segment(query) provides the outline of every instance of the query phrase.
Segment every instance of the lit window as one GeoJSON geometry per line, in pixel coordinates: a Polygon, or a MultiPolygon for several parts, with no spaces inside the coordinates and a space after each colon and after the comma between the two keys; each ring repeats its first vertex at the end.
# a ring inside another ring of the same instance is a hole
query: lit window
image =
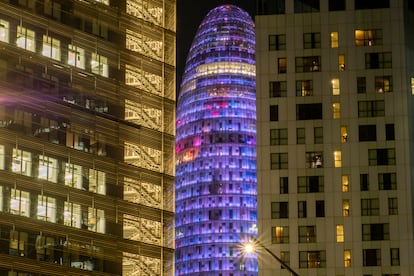
{"type": "Polygon", "coordinates": [[[67,163],[65,165],[65,185],[79,189],[82,189],[82,167],[78,165],[67,163]]]}
{"type": "Polygon", "coordinates": [[[338,224],[337,226],[336,224],[336,242],[341,243],[345,242],[344,241],[344,226],[342,224],[338,224]]]}
{"type": "Polygon", "coordinates": [[[322,268],[326,267],[326,251],[299,251],[299,267],[302,268],[322,268]]]}
{"type": "Polygon", "coordinates": [[[340,103],[333,103],[333,119],[338,119],[342,116],[339,115],[341,114],[340,111],[340,103]]]}
{"type": "Polygon", "coordinates": [[[349,192],[349,176],[347,175],[342,175],[342,192],[349,192]]]}
{"type": "Polygon", "coordinates": [[[312,96],[313,94],[313,84],[312,80],[299,80],[297,81],[296,82],[296,96],[312,96]]]}
{"type": "Polygon", "coordinates": [[[306,57],[296,57],[295,62],[295,68],[296,72],[320,72],[321,70],[320,66],[321,64],[321,57],[319,56],[308,56],[306,57]]]}
{"type": "Polygon", "coordinates": [[[57,181],[57,176],[58,170],[57,163],[57,159],[42,155],[40,155],[39,158],[38,177],[39,179],[43,179],[56,183],[57,181]]]}
{"type": "Polygon", "coordinates": [[[5,150],[4,145],[0,145],[0,170],[4,170],[5,166],[5,150]]]}
{"type": "Polygon", "coordinates": [[[35,44],[35,32],[31,30],[21,26],[17,26],[17,36],[16,43],[17,47],[25,49],[30,51],[35,52],[36,49],[35,44]]]}
{"type": "Polygon", "coordinates": [[[37,219],[52,222],[56,222],[56,200],[55,198],[39,195],[38,196],[37,215],[37,219]]]}
{"type": "Polygon", "coordinates": [[[351,267],[351,250],[344,250],[344,267],[348,268],[351,267]]]}
{"type": "Polygon", "coordinates": [[[43,44],[42,55],[60,61],[61,56],[60,51],[60,42],[59,40],[46,35],[43,35],[43,44]]]}
{"type": "Polygon", "coordinates": [[[9,22],[2,19],[0,19],[0,41],[8,43],[9,41],[9,22]]]}
{"type": "Polygon", "coordinates": [[[13,214],[28,217],[30,216],[30,197],[29,192],[27,192],[12,188],[11,190],[10,209],[10,213],[13,214]]]}
{"type": "Polygon", "coordinates": [[[105,219],[104,210],[96,209],[97,208],[88,207],[88,230],[95,232],[101,233],[105,233],[105,219]]]}
{"type": "Polygon", "coordinates": [[[411,78],[411,91],[414,96],[414,78],[411,78]]]}
{"type": "Polygon", "coordinates": [[[346,217],[350,216],[350,203],[348,199],[344,199],[342,202],[342,212],[344,217],[346,217]]]}
{"type": "Polygon", "coordinates": [[[26,151],[15,149],[14,147],[13,151],[12,172],[17,173],[28,176],[31,176],[31,168],[32,166],[31,153],[26,151]]]}
{"type": "Polygon", "coordinates": [[[346,126],[342,126],[341,125],[340,132],[341,143],[347,143],[348,135],[347,128],[346,126]]]}
{"type": "Polygon", "coordinates": [[[339,168],[342,167],[342,156],[341,151],[334,151],[334,166],[335,168],[339,168]]]}
{"type": "Polygon", "coordinates": [[[107,5],[109,5],[109,0],[95,0],[96,2],[101,3],[107,5]]]}
{"type": "Polygon", "coordinates": [[[331,89],[332,95],[340,95],[340,82],[338,78],[335,78],[331,80],[331,89]]]}
{"type": "Polygon", "coordinates": [[[376,76],[375,79],[375,92],[378,93],[388,93],[393,91],[392,76],[376,76]]]}
{"type": "Polygon", "coordinates": [[[331,44],[331,48],[338,48],[339,46],[339,36],[338,32],[331,32],[330,38],[331,44]]]}
{"type": "Polygon", "coordinates": [[[345,55],[343,54],[339,54],[338,57],[338,70],[341,72],[345,71],[345,55]]]}
{"type": "Polygon", "coordinates": [[[368,46],[381,45],[382,43],[382,30],[378,29],[374,30],[355,30],[355,45],[358,46],[368,46]]]}
{"type": "Polygon", "coordinates": [[[91,65],[91,69],[92,73],[100,75],[106,77],[108,77],[108,64],[107,57],[105,57],[95,53],[92,53],[91,65]]]}
{"type": "Polygon", "coordinates": [[[278,58],[278,73],[281,74],[286,73],[287,71],[287,59],[285,58],[278,58]]]}
{"type": "Polygon", "coordinates": [[[322,168],[323,166],[323,152],[306,152],[305,155],[306,164],[306,168],[322,168]]]}
{"type": "Polygon", "coordinates": [[[92,169],[89,169],[89,191],[96,193],[105,195],[106,193],[106,176],[105,172],[100,171],[92,169]]]}
{"type": "Polygon", "coordinates": [[[289,243],[289,227],[287,226],[275,226],[277,227],[272,227],[272,243],[274,244],[289,243]]]}
{"type": "Polygon", "coordinates": [[[77,204],[70,202],[65,201],[64,204],[64,225],[72,227],[81,228],[81,208],[79,204],[77,204]]]}
{"type": "Polygon", "coordinates": [[[78,68],[85,69],[85,53],[84,49],[71,44],[69,44],[68,47],[68,64],[74,66],[78,68]]]}

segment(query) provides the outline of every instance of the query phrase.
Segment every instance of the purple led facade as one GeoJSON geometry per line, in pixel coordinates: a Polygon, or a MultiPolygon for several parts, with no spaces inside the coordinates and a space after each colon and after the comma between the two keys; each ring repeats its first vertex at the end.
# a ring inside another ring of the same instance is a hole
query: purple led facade
{"type": "Polygon", "coordinates": [[[178,99],[176,133],[176,275],[255,276],[258,270],[257,254],[243,255],[241,251],[242,243],[257,235],[256,148],[255,40],[254,24],[249,14],[234,5],[223,5],[210,11],[199,27],[189,52],[178,99]]]}

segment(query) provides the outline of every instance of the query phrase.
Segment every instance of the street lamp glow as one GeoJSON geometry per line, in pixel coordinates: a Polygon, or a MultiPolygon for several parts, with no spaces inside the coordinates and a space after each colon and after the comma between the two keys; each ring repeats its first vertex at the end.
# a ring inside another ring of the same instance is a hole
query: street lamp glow
{"type": "Polygon", "coordinates": [[[255,252],[256,248],[255,244],[252,242],[248,242],[243,246],[243,250],[245,254],[253,254],[255,252]]]}

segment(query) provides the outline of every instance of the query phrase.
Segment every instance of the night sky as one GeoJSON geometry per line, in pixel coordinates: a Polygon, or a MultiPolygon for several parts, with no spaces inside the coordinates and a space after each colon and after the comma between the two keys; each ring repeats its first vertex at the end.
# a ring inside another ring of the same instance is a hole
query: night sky
{"type": "Polygon", "coordinates": [[[188,52],[199,25],[210,10],[218,6],[226,4],[233,4],[249,12],[254,20],[255,0],[177,0],[177,94],[178,94],[181,81],[181,76],[183,73],[188,52]]]}

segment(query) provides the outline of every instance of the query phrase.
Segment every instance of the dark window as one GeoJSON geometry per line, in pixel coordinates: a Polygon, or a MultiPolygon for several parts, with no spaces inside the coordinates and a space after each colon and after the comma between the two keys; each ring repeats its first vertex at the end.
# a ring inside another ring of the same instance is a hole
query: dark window
{"type": "Polygon", "coordinates": [[[368,174],[360,174],[360,190],[363,191],[368,191],[369,189],[369,179],[368,174]]]}
{"type": "Polygon", "coordinates": [[[346,10],[346,0],[329,0],[329,11],[335,11],[346,10]]]}
{"type": "Polygon", "coordinates": [[[288,218],[288,202],[272,202],[271,205],[271,218],[273,219],[288,218]]]}
{"type": "Polygon", "coordinates": [[[392,149],[369,149],[368,152],[369,164],[370,166],[385,165],[395,165],[395,149],[391,148],[392,149]]]}
{"type": "Polygon", "coordinates": [[[296,119],[299,120],[307,120],[322,119],[322,104],[320,103],[315,103],[313,104],[297,104],[296,107],[296,119]]]}
{"type": "Polygon", "coordinates": [[[314,143],[317,144],[323,144],[323,127],[314,127],[314,143]]]}
{"type": "Polygon", "coordinates": [[[379,190],[396,190],[397,188],[397,186],[396,173],[380,173],[379,172],[378,177],[379,190]]]}
{"type": "Polygon", "coordinates": [[[281,74],[285,74],[287,71],[287,59],[285,58],[278,58],[278,73],[281,74]]]}
{"type": "Polygon", "coordinates": [[[321,71],[321,57],[319,56],[310,56],[308,57],[296,57],[295,62],[295,68],[296,72],[300,73],[301,72],[317,72],[321,71]]]}
{"type": "Polygon", "coordinates": [[[360,142],[369,141],[376,141],[377,137],[376,136],[376,125],[360,125],[359,128],[359,140],[360,142]]]}
{"type": "Polygon", "coordinates": [[[314,226],[299,226],[298,228],[299,238],[298,236],[299,243],[315,243],[316,241],[316,226],[312,225],[314,226]]]}
{"type": "Polygon", "coordinates": [[[317,200],[316,203],[315,207],[316,213],[316,217],[325,217],[325,207],[324,200],[317,200]]]}
{"type": "Polygon", "coordinates": [[[362,93],[366,93],[366,78],[364,77],[357,77],[357,93],[362,94],[362,93]]]}
{"type": "Polygon", "coordinates": [[[375,101],[359,101],[358,104],[358,117],[362,118],[365,117],[377,117],[384,116],[385,114],[385,104],[383,100],[377,100],[375,101]]]}
{"type": "Polygon", "coordinates": [[[303,45],[304,49],[309,49],[320,48],[321,46],[321,34],[319,33],[304,33],[303,36],[303,45]]]}
{"type": "Polygon", "coordinates": [[[280,177],[280,194],[288,194],[289,192],[288,177],[280,177]]]}
{"type": "Polygon", "coordinates": [[[390,240],[389,225],[388,223],[382,224],[376,223],[378,224],[362,224],[362,241],[366,241],[390,240]]]}
{"type": "Polygon", "coordinates": [[[310,193],[323,192],[324,190],[324,177],[322,176],[298,176],[297,179],[297,185],[298,193],[310,193]]]}
{"type": "Polygon", "coordinates": [[[286,13],[285,12],[285,0],[276,0],[278,1],[272,0],[258,0],[257,3],[257,14],[260,15],[282,14],[286,13]]]}
{"type": "Polygon", "coordinates": [[[282,128],[284,129],[271,129],[270,132],[270,144],[273,145],[287,145],[288,143],[288,133],[287,128],[282,128]]]}
{"type": "Polygon", "coordinates": [[[297,128],[296,131],[296,141],[297,139],[296,143],[299,144],[305,144],[305,128],[297,128]]]}
{"type": "Polygon", "coordinates": [[[380,266],[381,264],[381,250],[379,249],[363,249],[363,266],[380,266]]]}
{"type": "Polygon", "coordinates": [[[297,13],[304,13],[315,12],[319,12],[320,6],[319,0],[295,0],[294,3],[294,12],[297,13]]]}
{"type": "Polygon", "coordinates": [[[269,84],[269,97],[286,97],[287,95],[287,82],[285,81],[270,81],[269,84]]]}
{"type": "Polygon", "coordinates": [[[269,42],[269,51],[285,50],[286,48],[286,35],[282,34],[280,35],[270,35],[268,36],[269,42]]]}
{"type": "Polygon", "coordinates": [[[395,140],[395,135],[394,124],[386,124],[385,126],[386,136],[386,140],[395,140]]]}
{"type": "Polygon", "coordinates": [[[296,96],[312,96],[313,94],[313,84],[312,80],[297,80],[296,83],[296,96]]]}
{"type": "Polygon", "coordinates": [[[44,14],[49,17],[58,20],[60,20],[61,16],[61,4],[58,2],[54,0],[44,1],[44,14]]]}
{"type": "Polygon", "coordinates": [[[400,264],[400,257],[399,248],[390,248],[390,262],[391,266],[399,266],[400,264]]]}
{"type": "Polygon", "coordinates": [[[378,216],[379,214],[379,199],[377,198],[372,198],[370,199],[361,199],[361,216],[378,216]]]}
{"type": "Polygon", "coordinates": [[[365,68],[368,69],[377,69],[388,68],[392,68],[392,53],[390,52],[386,52],[382,53],[366,53],[365,56],[365,68]]]}
{"type": "Polygon", "coordinates": [[[305,201],[298,201],[298,218],[306,218],[307,216],[307,202],[305,201]]]}
{"type": "Polygon", "coordinates": [[[363,9],[372,9],[385,8],[389,8],[390,6],[389,0],[355,0],[355,8],[356,10],[363,9]]]}
{"type": "Polygon", "coordinates": [[[288,153],[271,153],[271,170],[286,169],[288,168],[288,153]]]}
{"type": "Polygon", "coordinates": [[[278,105],[271,105],[270,108],[270,121],[278,121],[278,105]]]}

